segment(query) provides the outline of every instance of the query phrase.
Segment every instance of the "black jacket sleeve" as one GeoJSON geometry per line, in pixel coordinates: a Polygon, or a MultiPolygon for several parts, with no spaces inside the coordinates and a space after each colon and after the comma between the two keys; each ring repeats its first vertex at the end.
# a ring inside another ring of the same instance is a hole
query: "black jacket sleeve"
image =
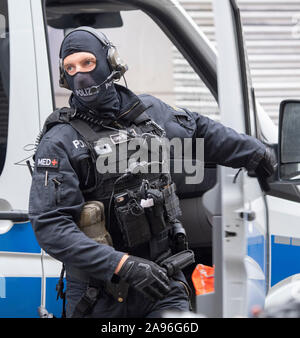
{"type": "Polygon", "coordinates": [[[234,130],[204,116],[196,113],[191,113],[196,123],[196,129],[194,137],[200,138],[204,138],[204,155],[205,163],[209,163],[218,164],[230,167],[237,168],[244,167],[248,170],[254,170],[262,159],[263,159],[266,149],[265,145],[255,138],[247,135],[238,133],[234,130]]]}
{"type": "Polygon", "coordinates": [[[266,148],[264,144],[255,138],[244,134],[240,134],[231,128],[227,127],[222,124],[196,112],[192,112],[185,108],[173,107],[150,95],[142,95],[140,96],[145,104],[150,106],[147,110],[147,114],[157,123],[164,128],[169,139],[176,138],[204,138],[204,157],[205,163],[217,164],[235,168],[239,168],[244,167],[248,170],[254,170],[263,158],[266,148]]]}
{"type": "Polygon", "coordinates": [[[84,199],[79,188],[79,180],[77,175],[71,164],[70,159],[62,142],[55,142],[48,138],[44,138],[40,144],[35,157],[35,169],[33,175],[30,194],[29,209],[30,220],[39,244],[51,256],[73,267],[84,271],[96,278],[104,281],[110,280],[118,263],[124,254],[107,245],[99,244],[85,235],[77,226],[76,222],[79,218],[84,199]]]}

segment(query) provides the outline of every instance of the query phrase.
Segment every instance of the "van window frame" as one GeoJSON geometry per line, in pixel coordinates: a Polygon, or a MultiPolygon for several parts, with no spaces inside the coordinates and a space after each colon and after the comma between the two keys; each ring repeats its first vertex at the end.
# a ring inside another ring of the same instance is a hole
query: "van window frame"
{"type": "Polygon", "coordinates": [[[259,120],[257,114],[257,110],[255,92],[252,81],[248,59],[247,49],[246,51],[244,36],[240,10],[235,0],[230,0],[233,16],[237,42],[238,52],[240,67],[242,88],[243,100],[244,104],[245,126],[246,134],[253,136],[261,140],[266,140],[262,133],[259,123],[259,120]],[[251,123],[251,114],[253,114],[254,122],[253,120],[254,130],[252,130],[251,123]]]}
{"type": "Polygon", "coordinates": [[[52,72],[51,67],[50,48],[48,33],[48,28],[46,10],[46,0],[42,0],[42,4],[43,22],[45,35],[47,50],[47,57],[49,74],[51,90],[52,108],[54,110],[56,109],[55,96],[54,84],[52,72]]]}
{"type": "MultiPolygon", "coordinates": [[[[4,145],[4,153],[0,154],[0,175],[1,177],[5,165],[7,153],[8,133],[9,122],[10,98],[10,92],[9,85],[10,81],[8,81],[8,92],[6,95],[4,92],[4,86],[2,83],[3,91],[3,97],[7,103],[7,110],[3,111],[6,116],[4,116],[3,120],[4,120],[6,124],[2,130],[6,130],[5,137],[5,141],[4,143],[0,143],[2,147],[4,145]]],[[[5,30],[4,34],[5,34],[9,33],[9,19],[8,4],[8,0],[0,0],[2,2],[3,6],[2,6],[5,12],[0,14],[4,16],[5,20],[5,30]]],[[[9,63],[10,55],[10,50],[9,39],[8,41],[8,79],[10,79],[10,61],[9,63]]],[[[2,72],[0,68],[0,73],[1,79],[2,81],[2,76],[1,74],[2,72]]],[[[6,103],[5,101],[4,106],[6,103]]]]}

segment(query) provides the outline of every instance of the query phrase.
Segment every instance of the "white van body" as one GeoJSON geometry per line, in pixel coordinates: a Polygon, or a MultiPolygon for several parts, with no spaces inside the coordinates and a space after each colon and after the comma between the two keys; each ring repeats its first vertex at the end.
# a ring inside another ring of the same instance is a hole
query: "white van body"
{"type": "MultiPolygon", "coordinates": [[[[9,118],[5,163],[0,178],[0,212],[10,212],[15,218],[1,216],[0,224],[0,317],[38,317],[37,307],[42,306],[59,318],[61,311],[61,300],[56,301],[55,287],[61,270],[61,264],[43,252],[36,240],[30,223],[25,216],[28,208],[31,177],[26,162],[28,158],[32,164],[33,144],[43,125],[46,118],[54,109],[43,5],[42,0],[8,0],[10,61],[9,118]],[[19,213],[21,221],[16,218],[19,213]]],[[[298,202],[285,198],[265,195],[255,177],[249,177],[244,170],[233,183],[237,171],[231,168],[219,167],[217,185],[203,196],[203,202],[211,219],[213,239],[212,243],[215,268],[215,292],[205,295],[197,296],[195,309],[198,314],[210,317],[250,317],[253,305],[270,306],[286,300],[294,294],[290,291],[299,284],[297,278],[290,279],[300,273],[299,261],[300,253],[300,210],[298,202]],[[280,282],[280,288],[275,286],[280,282]]],[[[152,1],[128,1],[123,2],[142,8],[148,4],[148,15],[154,7],[174,13],[175,17],[193,33],[194,42],[198,45],[211,68],[215,67],[218,80],[218,99],[222,123],[242,133],[246,133],[245,107],[240,56],[240,46],[236,38],[236,21],[231,0],[214,0],[214,18],[216,27],[218,54],[201,30],[190,18],[176,0],[152,1]]],[[[248,117],[253,136],[255,136],[255,118],[257,117],[266,142],[273,144],[278,143],[278,129],[256,101],[257,115],[250,108],[248,117]]]]}

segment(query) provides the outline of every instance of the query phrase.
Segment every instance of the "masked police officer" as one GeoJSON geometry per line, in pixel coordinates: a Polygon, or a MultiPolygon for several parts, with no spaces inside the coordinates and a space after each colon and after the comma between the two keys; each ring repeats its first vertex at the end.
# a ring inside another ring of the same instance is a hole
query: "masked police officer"
{"type": "MultiPolygon", "coordinates": [[[[180,214],[174,183],[168,173],[142,173],[136,170],[141,164],[132,162],[124,172],[102,173],[98,160],[113,153],[115,148],[138,136],[153,138],[204,138],[205,160],[234,168],[245,168],[265,177],[272,173],[273,161],[265,146],[254,138],[236,133],[235,131],[196,113],[183,109],[178,110],[149,95],[136,95],[128,89],[115,83],[128,68],[119,57],[115,48],[104,35],[88,27],[80,27],[66,35],[62,43],[60,53],[60,85],[72,91],[69,102],[71,108],[62,108],[51,114],[45,123],[35,156],[35,167],[31,188],[29,209],[31,222],[40,246],[51,256],[63,262],[66,269],[67,289],[67,317],[159,317],[163,310],[189,311],[189,290],[181,270],[175,266],[177,255],[191,253],[187,248],[184,229],[177,218],[180,214]],[[173,262],[170,266],[175,269],[169,271],[167,262],[173,262]]],[[[116,165],[127,159],[119,152],[115,161],[116,165]]]]}

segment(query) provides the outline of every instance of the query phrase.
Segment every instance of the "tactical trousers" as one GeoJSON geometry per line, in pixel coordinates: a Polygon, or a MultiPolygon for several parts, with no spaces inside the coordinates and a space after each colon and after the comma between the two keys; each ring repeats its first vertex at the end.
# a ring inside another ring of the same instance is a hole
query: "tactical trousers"
{"type": "MultiPolygon", "coordinates": [[[[182,273],[180,271],[174,278],[170,279],[171,290],[163,300],[159,300],[155,302],[150,301],[142,294],[131,287],[129,289],[127,299],[122,302],[118,302],[101,287],[100,286],[99,298],[92,311],[92,312],[85,316],[85,318],[162,318],[164,311],[178,311],[183,312],[190,311],[190,291],[187,283],[182,273]]],[[[66,313],[67,317],[71,317],[77,303],[86,290],[88,284],[67,276],[67,281],[66,296],[67,300],[66,309],[66,313]]]]}

